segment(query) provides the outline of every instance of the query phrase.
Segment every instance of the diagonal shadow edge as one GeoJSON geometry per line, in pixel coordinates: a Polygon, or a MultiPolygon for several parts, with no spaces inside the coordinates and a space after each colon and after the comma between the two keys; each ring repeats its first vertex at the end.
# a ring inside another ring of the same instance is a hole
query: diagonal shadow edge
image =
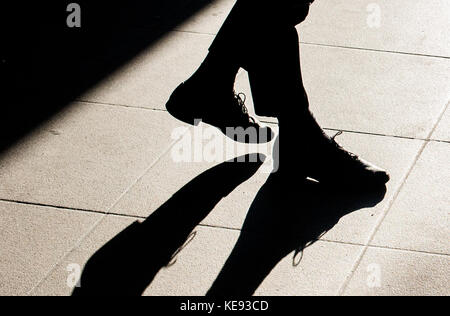
{"type": "Polygon", "coordinates": [[[26,3],[27,11],[23,2],[7,1],[2,5],[0,21],[3,46],[0,50],[0,83],[2,91],[0,97],[0,153],[6,150],[62,110],[79,96],[124,65],[191,16],[216,0],[160,0],[144,1],[132,0],[113,2],[102,0],[95,1],[85,0],[76,1],[82,7],[82,27],[78,29],[69,29],[66,24],[67,13],[66,6],[73,1],[65,0],[58,3],[36,2],[26,3]]]}

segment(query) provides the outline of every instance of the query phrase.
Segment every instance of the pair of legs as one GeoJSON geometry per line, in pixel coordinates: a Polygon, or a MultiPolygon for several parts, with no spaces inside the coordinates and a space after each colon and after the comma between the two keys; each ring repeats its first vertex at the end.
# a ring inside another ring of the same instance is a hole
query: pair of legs
{"type": "Polygon", "coordinates": [[[292,117],[293,111],[308,111],[308,104],[306,95],[303,85],[300,67],[299,44],[298,34],[295,28],[296,23],[306,18],[309,10],[309,0],[283,0],[279,1],[255,0],[238,0],[210,48],[210,53],[193,77],[204,83],[207,79],[216,88],[232,90],[236,75],[240,68],[244,68],[248,72],[255,104],[255,110],[258,115],[282,118],[283,116],[292,117]],[[293,17],[290,8],[295,6],[289,2],[304,4],[294,7],[298,10],[293,17]]]}
{"type": "Polygon", "coordinates": [[[346,151],[324,133],[309,110],[308,98],[304,88],[301,71],[299,39],[295,26],[304,20],[308,14],[311,0],[238,0],[213,43],[206,59],[193,76],[176,90],[167,104],[169,112],[182,120],[192,122],[193,118],[200,119],[225,131],[225,127],[257,127],[262,133],[266,132],[257,121],[250,117],[238,98],[233,98],[235,77],[241,67],[248,71],[255,107],[256,115],[278,117],[280,124],[280,132],[283,144],[290,145],[291,150],[281,147],[280,158],[280,169],[299,170],[306,176],[324,182],[338,183],[344,179],[358,186],[362,184],[384,184],[390,179],[385,171],[369,163],[346,151]],[[208,101],[200,105],[196,96],[205,94],[208,101]]]}

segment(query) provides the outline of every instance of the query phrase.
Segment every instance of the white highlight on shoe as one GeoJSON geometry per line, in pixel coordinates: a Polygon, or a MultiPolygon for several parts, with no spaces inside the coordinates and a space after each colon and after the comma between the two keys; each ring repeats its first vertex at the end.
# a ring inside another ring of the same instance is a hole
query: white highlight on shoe
{"type": "MultiPolygon", "coordinates": [[[[176,144],[172,147],[171,154],[172,161],[176,163],[220,163],[236,159],[235,161],[240,163],[251,162],[264,162],[260,169],[264,173],[273,173],[278,171],[279,149],[278,150],[279,142],[276,136],[271,142],[266,142],[268,135],[262,135],[257,128],[253,127],[245,129],[241,127],[234,128],[230,127],[226,129],[226,137],[221,131],[214,127],[201,123],[201,120],[197,120],[194,128],[183,126],[175,128],[170,135],[173,140],[178,140],[176,144]],[[260,155],[250,155],[254,161],[244,161],[247,155],[256,153],[260,155]],[[244,143],[246,139],[251,143],[244,143]],[[260,143],[257,142],[259,136],[260,143]],[[238,140],[237,142],[232,139],[238,140]]],[[[278,128],[272,129],[277,136],[278,134],[278,128]]]]}

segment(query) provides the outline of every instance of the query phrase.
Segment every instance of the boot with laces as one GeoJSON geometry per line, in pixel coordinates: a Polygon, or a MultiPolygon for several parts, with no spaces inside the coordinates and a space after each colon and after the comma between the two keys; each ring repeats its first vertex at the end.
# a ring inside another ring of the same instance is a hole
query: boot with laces
{"type": "Polygon", "coordinates": [[[192,84],[189,80],[180,85],[173,93],[166,105],[166,108],[171,115],[187,124],[196,125],[201,122],[208,124],[217,128],[230,138],[239,142],[251,144],[270,142],[273,138],[274,134],[271,129],[267,126],[262,125],[259,121],[250,115],[245,105],[245,94],[237,94],[232,90],[228,93],[206,90],[203,94],[199,92],[196,84],[192,84]]]}
{"type": "Polygon", "coordinates": [[[332,137],[328,136],[319,125],[312,114],[308,113],[292,128],[294,124],[284,121],[280,122],[280,135],[287,143],[294,144],[300,135],[307,137],[302,142],[302,151],[295,154],[293,150],[288,148],[283,148],[281,159],[281,169],[289,171],[289,175],[294,171],[298,174],[318,181],[322,184],[336,188],[349,189],[347,188],[366,190],[364,189],[379,187],[384,185],[391,180],[387,171],[359,157],[355,154],[345,149],[336,142],[336,138],[344,132],[340,132],[332,137]]]}

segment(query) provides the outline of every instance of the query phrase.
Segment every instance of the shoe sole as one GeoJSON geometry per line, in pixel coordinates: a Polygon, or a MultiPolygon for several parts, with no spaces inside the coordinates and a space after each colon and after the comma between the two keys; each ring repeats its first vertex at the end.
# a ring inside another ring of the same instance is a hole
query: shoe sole
{"type": "MultiPolygon", "coordinates": [[[[184,84],[182,84],[174,90],[171,96],[166,104],[166,108],[169,114],[180,121],[184,123],[188,124],[192,126],[198,126],[202,122],[220,130],[223,134],[234,141],[242,143],[251,144],[259,144],[262,142],[252,142],[242,141],[239,139],[237,139],[237,136],[231,137],[223,130],[215,125],[203,120],[200,114],[187,114],[186,111],[182,111],[183,107],[189,106],[189,102],[183,101],[182,93],[182,89],[184,89],[184,84]]],[[[274,135],[273,131],[269,128],[271,134],[267,141],[261,143],[268,143],[272,141],[275,135],[274,135]]]]}

